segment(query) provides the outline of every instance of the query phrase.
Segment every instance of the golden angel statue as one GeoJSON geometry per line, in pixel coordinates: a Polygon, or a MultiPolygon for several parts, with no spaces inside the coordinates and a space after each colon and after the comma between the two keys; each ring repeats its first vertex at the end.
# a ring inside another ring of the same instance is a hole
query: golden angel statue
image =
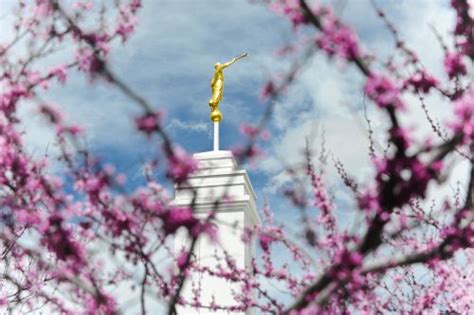
{"type": "Polygon", "coordinates": [[[210,119],[214,122],[220,122],[222,119],[222,115],[218,108],[220,101],[222,100],[224,88],[224,75],[223,70],[233,64],[238,60],[248,56],[248,53],[244,53],[239,56],[234,58],[230,61],[224,64],[218,63],[215,64],[215,71],[211,83],[212,95],[209,101],[209,105],[211,109],[210,119]]]}

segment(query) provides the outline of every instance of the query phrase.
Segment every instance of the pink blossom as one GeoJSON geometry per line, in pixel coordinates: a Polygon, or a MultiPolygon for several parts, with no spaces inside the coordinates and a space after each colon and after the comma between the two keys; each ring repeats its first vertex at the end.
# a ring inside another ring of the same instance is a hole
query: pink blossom
{"type": "MultiPolygon", "coordinates": [[[[451,5],[455,10],[457,15],[456,18],[456,26],[453,34],[460,35],[464,35],[468,38],[472,38],[472,28],[474,24],[474,19],[470,13],[470,9],[471,9],[469,1],[457,0],[451,0],[451,5]]],[[[473,45],[473,43],[470,44],[473,45]]]]}
{"type": "Polygon", "coordinates": [[[440,167],[439,163],[434,166],[424,164],[417,156],[411,157],[397,157],[386,159],[380,164],[376,178],[378,185],[378,194],[380,209],[384,209],[387,206],[391,208],[400,207],[408,202],[411,198],[418,197],[424,197],[428,184],[436,175],[440,167]]]}
{"type": "Polygon", "coordinates": [[[271,243],[275,242],[279,239],[283,239],[283,233],[281,229],[277,227],[273,226],[269,226],[258,230],[259,231],[258,236],[260,246],[261,246],[264,251],[268,252],[268,251],[270,247],[271,243]]]}
{"type": "Polygon", "coordinates": [[[307,22],[302,9],[300,6],[299,0],[279,0],[271,3],[270,9],[279,14],[288,18],[291,22],[294,28],[295,28],[303,24],[308,23],[307,22]]]}
{"type": "Polygon", "coordinates": [[[218,231],[217,225],[211,222],[208,222],[208,220],[204,220],[200,222],[201,223],[195,225],[190,231],[192,236],[196,237],[202,234],[207,235],[207,236],[211,242],[217,242],[218,240],[217,229],[218,231]]]}
{"type": "Polygon", "coordinates": [[[268,251],[269,249],[270,244],[273,242],[273,237],[267,234],[263,234],[259,236],[259,243],[260,245],[264,251],[268,251]]]}
{"type": "Polygon", "coordinates": [[[259,129],[255,127],[250,124],[246,123],[241,123],[240,128],[240,132],[244,135],[248,137],[253,138],[258,134],[259,130],[259,129]]]}
{"type": "Polygon", "coordinates": [[[290,313],[290,315],[311,315],[318,314],[322,313],[321,307],[317,305],[311,304],[309,305],[303,309],[299,310],[292,310],[290,313]]]}
{"type": "Polygon", "coordinates": [[[186,263],[188,259],[188,255],[189,256],[187,251],[183,250],[179,255],[176,261],[179,269],[182,269],[186,267],[186,263]]]}
{"type": "Polygon", "coordinates": [[[333,17],[327,17],[323,24],[323,31],[321,35],[317,37],[316,42],[317,46],[328,54],[328,56],[337,56],[344,59],[350,60],[359,57],[360,51],[358,44],[358,38],[351,28],[339,22],[333,17]]]}
{"type": "Polygon", "coordinates": [[[135,28],[138,21],[137,17],[135,15],[136,10],[140,7],[140,1],[134,1],[128,5],[122,5],[120,11],[116,29],[116,33],[121,37],[123,41],[127,40],[133,32],[135,28]]]}
{"type": "Polygon", "coordinates": [[[78,272],[79,268],[83,267],[85,263],[84,250],[77,241],[73,240],[72,234],[70,230],[64,227],[64,220],[62,216],[58,214],[52,214],[49,218],[49,220],[47,224],[42,227],[43,233],[41,243],[44,245],[50,250],[55,253],[58,259],[71,263],[71,268],[77,272],[78,272]]]}
{"type": "Polygon", "coordinates": [[[42,80],[42,79],[41,75],[39,71],[35,71],[28,73],[27,79],[30,84],[35,85],[39,84],[42,80]]]}
{"type": "Polygon", "coordinates": [[[44,18],[51,15],[53,12],[53,8],[50,2],[46,0],[37,0],[34,7],[34,16],[37,18],[44,18]]]}
{"type": "Polygon", "coordinates": [[[59,127],[58,125],[57,131],[58,135],[67,134],[69,134],[73,136],[76,136],[84,132],[84,130],[81,126],[75,125],[66,126],[64,125],[60,125],[59,127]]]}
{"type": "Polygon", "coordinates": [[[85,313],[88,315],[92,315],[100,313],[106,315],[111,315],[116,314],[116,303],[114,299],[108,295],[102,293],[98,296],[89,296],[86,303],[85,307],[87,312],[85,313]]]}
{"type": "Polygon", "coordinates": [[[412,88],[414,91],[423,93],[427,93],[431,90],[430,89],[438,86],[439,82],[437,79],[432,76],[431,76],[424,71],[421,71],[417,72],[409,78],[404,82],[404,88],[412,88]]]}
{"type": "MultiPolygon", "coordinates": [[[[90,33],[82,33],[78,34],[78,37],[86,42],[90,45],[97,51],[95,55],[91,50],[92,57],[96,60],[97,64],[102,62],[98,59],[96,54],[97,54],[103,57],[107,55],[110,51],[109,42],[111,38],[107,33],[102,33],[92,32],[90,33]]],[[[101,69],[102,67],[102,65],[99,65],[101,69]]]]}
{"type": "Polygon", "coordinates": [[[78,64],[79,71],[80,70],[90,74],[94,74],[99,72],[102,71],[103,66],[103,62],[97,58],[93,52],[90,49],[86,48],[81,48],[77,50],[75,55],[75,59],[78,64]]]}
{"type": "Polygon", "coordinates": [[[389,107],[393,107],[399,109],[404,109],[404,105],[400,98],[400,89],[387,77],[383,75],[372,74],[368,78],[366,83],[364,89],[367,94],[378,106],[382,108],[389,107]]]}
{"type": "Polygon", "coordinates": [[[76,181],[74,185],[74,188],[80,191],[86,192],[89,199],[93,204],[97,204],[100,200],[101,194],[106,190],[110,183],[110,179],[108,175],[103,172],[95,174],[84,174],[83,178],[76,181]]]}
{"type": "Polygon", "coordinates": [[[136,13],[136,12],[140,7],[141,9],[142,3],[141,5],[141,0],[131,0],[130,3],[130,8],[132,12],[132,13],[136,13]]]}
{"type": "Polygon", "coordinates": [[[184,227],[190,230],[198,224],[199,224],[199,220],[193,216],[192,210],[188,208],[171,208],[161,214],[163,221],[163,229],[166,234],[174,234],[180,227],[184,227]]]}
{"type": "Polygon", "coordinates": [[[361,283],[360,277],[357,276],[358,270],[364,258],[362,254],[356,251],[351,251],[347,249],[342,249],[335,254],[334,260],[335,266],[331,272],[331,276],[335,277],[337,280],[342,281],[347,280],[351,285],[350,289],[357,289],[361,283]]]}
{"type": "Polygon", "coordinates": [[[389,131],[392,141],[400,148],[405,151],[409,148],[412,143],[412,140],[410,134],[410,130],[406,128],[393,128],[389,130],[389,131]]]}
{"type": "Polygon", "coordinates": [[[66,82],[67,74],[66,68],[65,65],[62,64],[55,67],[54,67],[49,71],[49,75],[52,76],[56,77],[61,84],[63,84],[66,82]]]}
{"type": "Polygon", "coordinates": [[[162,115],[159,111],[154,113],[147,113],[144,115],[135,119],[135,122],[137,129],[147,134],[147,135],[151,135],[153,132],[158,131],[160,127],[159,126],[161,119],[162,115]]]}
{"type": "Polygon", "coordinates": [[[39,212],[22,209],[20,210],[15,211],[15,216],[17,221],[24,224],[31,225],[36,225],[40,223],[41,219],[38,213],[39,212]]]}
{"type": "Polygon", "coordinates": [[[455,120],[448,123],[448,127],[452,129],[456,133],[462,136],[463,143],[468,144],[472,143],[474,136],[474,88],[472,88],[464,94],[461,98],[455,101],[453,105],[454,109],[455,120]]]}
{"type": "Polygon", "coordinates": [[[465,65],[462,59],[462,55],[455,53],[448,53],[445,57],[444,62],[445,70],[448,75],[450,79],[452,79],[459,76],[467,74],[467,70],[465,65]]]}
{"type": "Polygon", "coordinates": [[[193,172],[197,170],[197,161],[193,157],[188,155],[185,150],[178,146],[176,146],[170,156],[168,156],[168,160],[167,177],[171,179],[176,183],[180,184],[187,180],[187,179],[193,172]]]}
{"type": "Polygon", "coordinates": [[[133,214],[124,211],[118,208],[113,208],[109,210],[107,209],[103,211],[104,219],[105,219],[105,223],[108,227],[107,232],[111,234],[115,237],[119,237],[124,233],[129,233],[133,231],[137,228],[139,224],[133,214]]]}
{"type": "Polygon", "coordinates": [[[245,123],[241,123],[240,128],[240,132],[245,136],[252,139],[256,138],[259,134],[262,140],[269,140],[271,136],[269,132],[266,130],[261,130],[260,128],[244,122],[245,123]]]}
{"type": "Polygon", "coordinates": [[[334,209],[334,205],[331,201],[323,181],[322,177],[316,173],[308,156],[307,158],[307,173],[310,177],[315,202],[315,206],[321,211],[318,221],[323,224],[328,231],[334,230],[335,225],[335,219],[333,213],[334,209]]]}
{"type": "Polygon", "coordinates": [[[250,144],[252,145],[248,146],[239,145],[232,148],[232,153],[239,159],[248,159],[252,162],[254,163],[257,159],[262,157],[264,156],[264,152],[263,151],[259,146],[255,144],[250,144]]]}

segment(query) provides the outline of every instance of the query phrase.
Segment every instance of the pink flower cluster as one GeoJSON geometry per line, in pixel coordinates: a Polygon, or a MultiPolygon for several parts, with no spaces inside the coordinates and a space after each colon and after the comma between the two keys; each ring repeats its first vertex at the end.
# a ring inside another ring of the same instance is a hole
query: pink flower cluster
{"type": "Polygon", "coordinates": [[[353,285],[361,282],[360,276],[357,269],[361,266],[363,259],[363,255],[356,251],[351,251],[345,248],[335,254],[334,259],[335,267],[331,271],[331,276],[335,277],[340,281],[348,280],[353,285]]]}
{"type": "Polygon", "coordinates": [[[240,132],[245,136],[251,139],[255,139],[259,134],[262,140],[269,140],[270,138],[270,133],[266,130],[262,130],[259,128],[251,124],[247,123],[243,122],[245,123],[241,123],[240,128],[240,132]]]}
{"type": "Polygon", "coordinates": [[[14,84],[6,84],[2,86],[3,89],[0,93],[0,109],[6,117],[10,116],[15,110],[17,101],[24,97],[28,96],[29,94],[28,90],[26,86],[20,83],[14,84]]]}
{"type": "MultiPolygon", "coordinates": [[[[328,56],[336,56],[346,60],[351,60],[360,57],[360,50],[357,36],[353,30],[345,24],[341,23],[334,13],[329,7],[317,4],[314,9],[308,8],[318,21],[318,25],[321,29],[321,34],[316,37],[316,45],[321,49],[326,52],[328,56]]],[[[292,24],[295,29],[299,26],[310,23],[299,0],[279,0],[271,3],[270,9],[287,18],[292,24]]]]}
{"type": "Polygon", "coordinates": [[[307,21],[300,6],[299,0],[278,0],[271,3],[270,8],[272,10],[278,14],[283,16],[287,18],[292,24],[294,28],[306,23],[307,21]]]}
{"type": "Polygon", "coordinates": [[[79,272],[82,267],[86,264],[86,259],[84,256],[85,251],[79,243],[73,239],[71,231],[65,227],[64,218],[59,214],[52,214],[49,218],[47,223],[41,227],[40,231],[43,236],[41,240],[42,245],[46,246],[50,250],[55,253],[58,259],[69,263],[71,269],[75,272],[79,272]]]}
{"type": "Polygon", "coordinates": [[[111,208],[107,208],[102,211],[102,213],[104,220],[104,225],[106,233],[110,234],[114,237],[119,237],[126,233],[131,233],[136,232],[139,226],[139,222],[137,220],[137,216],[130,212],[125,211],[118,207],[111,208]]]}
{"type": "Polygon", "coordinates": [[[410,157],[395,157],[378,160],[377,164],[377,174],[376,179],[378,186],[378,196],[381,209],[391,209],[399,207],[406,204],[411,198],[418,197],[424,197],[429,182],[434,179],[441,169],[443,163],[439,162],[428,165],[415,156],[410,157]]]}
{"type": "Polygon", "coordinates": [[[453,105],[454,107],[455,120],[448,123],[448,126],[457,134],[461,136],[464,144],[472,144],[474,139],[474,88],[472,88],[464,94],[461,98],[455,101],[453,105]]]}
{"type": "Polygon", "coordinates": [[[187,207],[167,207],[169,208],[164,208],[156,212],[158,216],[162,221],[162,228],[166,236],[167,235],[173,235],[181,228],[185,228],[192,237],[197,237],[202,234],[206,234],[212,240],[217,240],[217,235],[216,226],[207,220],[202,220],[196,217],[191,209],[187,207]]]}
{"type": "Polygon", "coordinates": [[[191,174],[197,170],[197,161],[193,157],[188,155],[185,150],[178,146],[176,146],[173,151],[168,157],[167,177],[174,181],[175,183],[180,184],[186,181],[191,174]]]}
{"type": "Polygon", "coordinates": [[[454,30],[454,34],[458,36],[458,40],[457,45],[460,47],[464,54],[468,56],[474,57],[474,44],[473,39],[474,17],[472,16],[471,5],[469,1],[465,0],[451,0],[451,6],[455,9],[456,13],[456,25],[454,30]]]}
{"type": "Polygon", "coordinates": [[[261,158],[264,154],[263,150],[258,145],[254,143],[249,143],[251,144],[243,145],[238,145],[233,148],[232,147],[232,152],[237,159],[240,160],[244,160],[248,159],[251,163],[255,163],[255,161],[259,158],[261,158]]]}
{"type": "Polygon", "coordinates": [[[143,132],[149,136],[154,132],[158,131],[160,127],[161,117],[162,119],[162,114],[159,112],[154,112],[150,113],[147,113],[135,119],[135,122],[137,129],[143,132]]]}
{"type": "Polygon", "coordinates": [[[187,208],[171,208],[162,212],[160,215],[163,221],[163,228],[166,234],[174,234],[180,227],[184,227],[190,231],[194,231],[193,235],[197,235],[195,230],[198,224],[199,224],[199,220],[194,216],[191,209],[187,208]]]}
{"type": "Polygon", "coordinates": [[[400,89],[391,79],[384,75],[375,74],[371,74],[367,79],[364,89],[365,92],[379,107],[384,108],[390,107],[398,109],[403,109],[405,108],[404,104],[400,98],[400,89]]]}
{"type": "Polygon", "coordinates": [[[78,49],[75,55],[75,58],[78,65],[79,70],[83,71],[92,75],[102,71],[103,67],[103,62],[99,59],[97,57],[91,49],[83,47],[78,49]]]}
{"type": "Polygon", "coordinates": [[[101,172],[95,173],[84,174],[84,176],[76,181],[74,187],[78,191],[86,193],[90,202],[94,205],[96,205],[101,202],[101,198],[104,192],[109,186],[111,182],[110,178],[106,172],[101,172]]]}
{"type": "Polygon", "coordinates": [[[65,65],[61,64],[52,68],[49,72],[49,76],[56,77],[61,84],[64,84],[66,81],[67,77],[67,73],[65,65]]]}
{"type": "Polygon", "coordinates": [[[119,17],[117,22],[116,33],[121,37],[123,41],[126,41],[134,31],[136,26],[138,22],[137,14],[137,10],[141,7],[141,0],[131,0],[130,3],[121,6],[119,12],[119,17]]]}
{"type": "Polygon", "coordinates": [[[85,314],[87,315],[91,315],[99,313],[106,315],[110,315],[117,314],[117,308],[116,301],[110,296],[106,294],[101,293],[98,297],[89,297],[86,302],[85,307],[87,311],[85,314]]]}
{"type": "Polygon", "coordinates": [[[325,51],[328,56],[336,56],[346,60],[352,60],[360,57],[359,41],[355,32],[348,26],[340,22],[334,14],[329,10],[319,9],[324,13],[324,18],[322,22],[322,34],[317,37],[316,42],[317,46],[324,51],[325,51]]]}
{"type": "Polygon", "coordinates": [[[465,65],[462,59],[463,59],[463,55],[456,53],[447,53],[444,60],[444,64],[445,70],[449,77],[451,79],[467,74],[467,70],[465,65]]]}
{"type": "Polygon", "coordinates": [[[333,212],[334,210],[334,206],[330,199],[329,195],[323,182],[322,177],[315,172],[309,160],[308,159],[307,173],[310,177],[315,201],[315,205],[321,212],[319,219],[318,218],[319,223],[323,224],[328,231],[334,229],[335,225],[335,220],[333,212]]]}
{"type": "Polygon", "coordinates": [[[429,92],[431,88],[435,88],[439,85],[439,81],[434,77],[430,75],[425,71],[418,71],[407,79],[404,83],[403,86],[406,90],[406,88],[411,88],[416,92],[425,93],[425,94],[429,92]]]}

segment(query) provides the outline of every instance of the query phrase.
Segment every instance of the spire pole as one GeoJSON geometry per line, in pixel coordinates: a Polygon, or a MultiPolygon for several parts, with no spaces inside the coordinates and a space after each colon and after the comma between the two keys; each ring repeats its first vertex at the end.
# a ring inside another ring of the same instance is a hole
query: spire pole
{"type": "Polygon", "coordinates": [[[214,127],[214,132],[213,147],[213,151],[219,151],[219,122],[214,121],[216,122],[213,123],[214,127]]]}

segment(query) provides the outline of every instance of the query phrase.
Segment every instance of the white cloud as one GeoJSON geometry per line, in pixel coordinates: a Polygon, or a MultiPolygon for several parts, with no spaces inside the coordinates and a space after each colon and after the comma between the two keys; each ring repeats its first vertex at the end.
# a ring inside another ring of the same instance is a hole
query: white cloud
{"type": "Polygon", "coordinates": [[[201,133],[209,133],[210,131],[210,127],[209,123],[200,122],[196,123],[190,122],[184,122],[178,119],[172,119],[166,128],[173,129],[181,129],[191,131],[195,131],[201,133]]]}
{"type": "MultiPolygon", "coordinates": [[[[305,138],[314,126],[324,127],[327,147],[345,166],[350,174],[361,180],[367,180],[372,168],[368,153],[368,136],[367,127],[362,113],[363,96],[361,92],[362,79],[352,66],[342,67],[318,54],[303,73],[283,101],[278,104],[274,116],[275,126],[281,130],[273,139],[270,146],[272,152],[262,164],[262,170],[268,173],[273,179],[268,182],[266,191],[272,191],[290,179],[284,172],[285,165],[293,165],[302,161],[305,138]]],[[[452,11],[444,3],[422,2],[415,7],[409,0],[398,2],[379,2],[389,18],[400,31],[400,36],[405,39],[408,46],[416,51],[425,67],[435,74],[443,76],[442,64],[442,51],[430,27],[432,24],[444,37],[448,36],[454,22],[452,11]]],[[[394,50],[393,38],[376,16],[368,1],[347,2],[342,17],[358,30],[362,41],[371,53],[383,56],[391,55],[394,50]]],[[[403,126],[410,127],[417,126],[414,134],[416,143],[423,143],[433,132],[417,98],[406,96],[405,100],[409,106],[409,110],[401,116],[403,126]]],[[[452,195],[451,187],[458,181],[462,184],[467,182],[468,165],[458,159],[458,164],[451,174],[447,183],[440,187],[432,184],[428,199],[435,198],[441,202],[446,195],[452,195]]],[[[436,95],[425,98],[430,115],[442,125],[452,116],[451,104],[441,97],[436,95]]],[[[385,146],[384,132],[388,126],[386,117],[368,101],[368,112],[379,148],[385,146]]],[[[320,132],[313,147],[317,149],[321,139],[320,132]]],[[[329,174],[332,182],[335,174],[334,169],[329,174]]],[[[435,135],[433,140],[440,141],[435,135]]]]}

